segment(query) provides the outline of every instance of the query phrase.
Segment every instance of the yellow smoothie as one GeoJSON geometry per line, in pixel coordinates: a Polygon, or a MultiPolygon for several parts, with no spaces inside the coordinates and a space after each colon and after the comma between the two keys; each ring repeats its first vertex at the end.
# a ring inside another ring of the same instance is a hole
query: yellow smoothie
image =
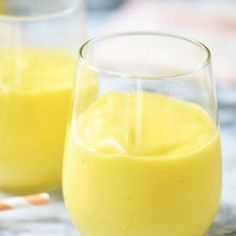
{"type": "Polygon", "coordinates": [[[31,192],[40,191],[56,187],[60,184],[64,141],[68,109],[70,101],[72,83],[75,71],[75,59],[68,54],[59,51],[48,49],[23,49],[14,51],[13,49],[0,49],[0,190],[14,192],[31,192]]]}
{"type": "Polygon", "coordinates": [[[203,236],[212,222],[217,211],[221,189],[221,162],[220,139],[218,130],[211,118],[200,106],[168,97],[149,93],[114,93],[107,94],[100,98],[79,115],[72,126],[72,135],[68,137],[65,154],[64,177],[64,190],[65,202],[75,224],[83,236],[203,236]]]}
{"type": "Polygon", "coordinates": [[[0,3],[0,12],[1,14],[5,14],[7,9],[6,6],[6,1],[5,0],[1,0],[0,3]]]}

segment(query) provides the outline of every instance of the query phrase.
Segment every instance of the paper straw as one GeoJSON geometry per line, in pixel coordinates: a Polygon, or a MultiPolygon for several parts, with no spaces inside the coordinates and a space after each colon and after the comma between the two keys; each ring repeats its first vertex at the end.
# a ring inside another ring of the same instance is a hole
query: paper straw
{"type": "Polygon", "coordinates": [[[15,210],[13,209],[25,208],[33,206],[38,206],[47,205],[49,202],[50,197],[48,193],[41,193],[39,194],[26,196],[10,198],[6,199],[0,200],[0,211],[15,210]]]}

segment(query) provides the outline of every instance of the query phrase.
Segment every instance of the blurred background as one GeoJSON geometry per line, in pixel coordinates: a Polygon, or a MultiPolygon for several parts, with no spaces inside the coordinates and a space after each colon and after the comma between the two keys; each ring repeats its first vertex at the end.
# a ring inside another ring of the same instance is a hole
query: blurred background
{"type": "Polygon", "coordinates": [[[109,32],[115,32],[135,30],[140,30],[161,31],[180,34],[195,38],[207,44],[210,48],[213,54],[214,74],[218,81],[218,85],[236,85],[236,68],[235,64],[236,58],[236,2],[232,0],[147,0],[85,0],[89,15],[90,31],[90,35],[97,35],[109,32]]]}

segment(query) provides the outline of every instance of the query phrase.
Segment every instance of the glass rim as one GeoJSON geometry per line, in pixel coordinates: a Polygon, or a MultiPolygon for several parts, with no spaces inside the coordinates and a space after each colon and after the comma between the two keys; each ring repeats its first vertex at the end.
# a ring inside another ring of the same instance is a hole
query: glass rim
{"type": "Polygon", "coordinates": [[[211,64],[211,57],[212,57],[210,49],[203,43],[193,38],[175,34],[161,32],[149,31],[136,31],[132,32],[125,32],[121,33],[109,34],[92,38],[84,43],[80,48],[79,53],[79,61],[85,66],[95,72],[101,74],[119,77],[121,78],[140,79],[155,79],[183,77],[190,76],[196,73],[211,64]],[[206,54],[206,59],[189,70],[186,70],[182,72],[168,73],[163,73],[153,74],[143,73],[145,74],[139,73],[135,74],[135,73],[120,72],[120,71],[106,69],[92,64],[89,61],[84,54],[84,50],[89,46],[93,45],[98,42],[118,37],[123,37],[126,36],[158,36],[181,40],[190,43],[195,46],[201,48],[206,54]]]}
{"type": "Polygon", "coordinates": [[[0,14],[0,22],[27,22],[43,20],[48,20],[62,17],[68,15],[72,13],[78,9],[80,5],[79,1],[73,1],[73,5],[72,3],[71,6],[65,7],[64,9],[60,10],[50,13],[45,13],[34,15],[28,15],[30,16],[24,15],[4,14],[0,14]]]}

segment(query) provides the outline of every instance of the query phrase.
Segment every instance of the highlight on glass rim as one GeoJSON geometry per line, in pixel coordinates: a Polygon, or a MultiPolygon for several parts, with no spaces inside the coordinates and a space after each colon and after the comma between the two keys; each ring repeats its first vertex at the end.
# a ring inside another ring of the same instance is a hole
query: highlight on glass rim
{"type": "Polygon", "coordinates": [[[236,4],[232,1],[197,1],[129,0],[0,0],[0,7],[0,137],[0,236],[24,234],[31,236],[45,235],[70,236],[227,236],[236,234],[236,194],[235,190],[236,176],[235,122],[236,106],[235,50],[236,30],[236,4]]]}

